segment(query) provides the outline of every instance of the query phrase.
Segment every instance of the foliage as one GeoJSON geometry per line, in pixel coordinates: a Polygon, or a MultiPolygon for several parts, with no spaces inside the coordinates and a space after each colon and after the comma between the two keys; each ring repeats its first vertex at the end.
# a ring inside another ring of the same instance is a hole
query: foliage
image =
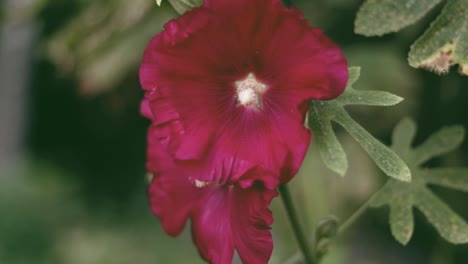
{"type": "MultiPolygon", "coordinates": [[[[168,0],[170,3],[179,14],[181,14],[196,7],[201,5],[203,1],[204,0],[168,0]]],[[[157,5],[161,5],[162,0],[156,0],[157,5]]]]}
{"type": "Polygon", "coordinates": [[[334,100],[330,101],[315,101],[311,102],[309,114],[308,124],[314,133],[315,137],[314,141],[318,144],[322,158],[327,167],[339,174],[343,176],[346,172],[348,167],[346,155],[333,130],[331,120],[343,126],[370,155],[377,165],[388,175],[397,179],[405,181],[410,181],[411,177],[410,171],[404,162],[392,151],[376,139],[350,117],[344,108],[347,105],[360,105],[389,106],[394,105],[402,101],[402,98],[386,92],[376,91],[362,91],[353,89],[352,86],[358,79],[360,72],[360,68],[352,66],[349,70],[350,77],[345,91],[341,96],[334,100]]]}
{"type": "Polygon", "coordinates": [[[430,190],[427,185],[433,184],[468,192],[468,168],[440,168],[432,169],[420,167],[422,164],[430,159],[451,151],[460,145],[464,136],[464,131],[462,127],[458,126],[443,128],[431,136],[422,144],[415,148],[410,147],[416,132],[415,123],[409,119],[403,119],[395,129],[393,135],[393,148],[405,161],[409,166],[413,175],[413,179],[411,183],[398,181],[390,179],[381,190],[371,198],[370,206],[375,207],[386,205],[390,206],[390,225],[393,236],[402,244],[407,244],[412,236],[414,228],[414,220],[412,208],[416,207],[425,215],[427,219],[437,230],[442,237],[454,244],[468,243],[468,224],[430,190]]]}
{"type": "Polygon", "coordinates": [[[115,1],[93,1],[83,7],[82,11],[73,18],[49,39],[45,42],[44,49],[47,54],[60,68],[62,72],[74,74],[80,83],[80,91],[81,95],[93,96],[107,92],[115,87],[137,69],[146,45],[156,31],[160,30],[165,22],[172,17],[169,13],[153,14],[153,2],[146,0],[138,0],[132,1],[119,0],[115,1]]]}
{"type": "MultiPolygon", "coordinates": [[[[464,0],[449,0],[438,17],[430,26],[422,36],[412,45],[408,60],[410,65],[417,68],[421,67],[435,72],[439,74],[447,73],[451,65],[459,64],[459,72],[464,75],[468,75],[468,1],[464,0]]],[[[369,36],[380,36],[392,32],[398,31],[416,22],[429,12],[434,6],[441,2],[440,0],[416,0],[412,1],[400,0],[367,0],[361,7],[357,15],[355,23],[355,32],[362,35],[369,36]]]]}

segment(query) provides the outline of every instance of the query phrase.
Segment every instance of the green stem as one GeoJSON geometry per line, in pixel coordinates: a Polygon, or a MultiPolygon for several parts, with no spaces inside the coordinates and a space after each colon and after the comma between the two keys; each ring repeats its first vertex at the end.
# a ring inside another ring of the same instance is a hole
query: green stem
{"type": "Polygon", "coordinates": [[[368,208],[371,201],[374,196],[373,194],[367,201],[360,206],[357,210],[353,212],[353,214],[344,221],[339,227],[337,232],[337,236],[343,233],[352,225],[356,222],[356,221],[366,210],[368,208]]]}
{"type": "Polygon", "coordinates": [[[294,234],[299,245],[299,247],[304,257],[306,264],[316,264],[312,253],[310,252],[307,240],[305,234],[301,228],[299,221],[298,216],[293,203],[291,195],[287,186],[285,185],[279,185],[278,189],[280,193],[288,216],[293,229],[294,234]]]}

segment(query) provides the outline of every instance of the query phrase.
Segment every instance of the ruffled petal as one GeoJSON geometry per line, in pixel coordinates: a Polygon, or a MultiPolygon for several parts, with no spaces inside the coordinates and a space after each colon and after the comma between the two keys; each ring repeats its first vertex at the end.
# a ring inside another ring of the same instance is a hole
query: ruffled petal
{"type": "Polygon", "coordinates": [[[181,233],[190,214],[201,194],[199,189],[195,188],[188,178],[184,178],[167,172],[164,172],[154,177],[148,191],[151,208],[153,213],[160,218],[163,227],[166,233],[172,236],[177,236],[181,233]]]}
{"type": "Polygon", "coordinates": [[[235,242],[235,246],[240,257],[244,263],[260,264],[267,263],[271,255],[273,247],[273,244],[270,227],[273,222],[272,212],[268,209],[272,199],[278,194],[273,190],[263,190],[255,188],[243,189],[238,188],[234,190],[233,198],[232,212],[231,210],[233,237],[235,242]]]}
{"type": "Polygon", "coordinates": [[[275,10],[276,16],[269,16],[264,20],[272,20],[267,23],[269,32],[263,33],[261,37],[257,38],[257,45],[262,48],[261,59],[263,67],[260,69],[261,75],[268,76],[274,80],[266,97],[270,96],[283,98],[282,102],[293,102],[298,105],[305,101],[313,100],[325,100],[332,99],[340,95],[344,90],[348,79],[347,62],[339,47],[330,40],[317,28],[311,28],[297,9],[292,8],[286,11],[284,7],[276,6],[275,10]]]}
{"type": "Polygon", "coordinates": [[[294,42],[290,48],[291,52],[287,56],[269,64],[267,70],[274,74],[278,74],[278,78],[270,91],[268,95],[280,97],[286,102],[294,103],[298,105],[305,101],[316,100],[327,100],[332,99],[340,95],[344,90],[346,86],[348,78],[347,64],[343,54],[339,48],[327,38],[323,34],[320,29],[308,29],[301,38],[294,42]]]}
{"type": "Polygon", "coordinates": [[[153,116],[149,102],[149,100],[145,99],[141,102],[140,107],[140,114],[145,117],[151,120],[153,119],[153,116]]]}
{"type": "Polygon", "coordinates": [[[168,22],[163,33],[154,38],[148,47],[140,71],[141,84],[146,89],[144,115],[152,119],[158,139],[165,149],[183,169],[192,168],[194,178],[202,181],[223,183],[234,182],[247,186],[258,179],[268,186],[288,181],[298,170],[310,141],[310,132],[303,127],[308,101],[312,99],[326,100],[336,97],[344,90],[348,76],[345,58],[339,49],[317,29],[311,28],[298,10],[285,8],[279,0],[206,0],[203,6],[185,14],[179,19],[168,22]],[[235,82],[244,78],[250,72],[269,87],[263,96],[262,109],[253,109],[237,105],[235,82]]]}
{"type": "Polygon", "coordinates": [[[198,208],[195,211],[192,218],[192,230],[194,241],[197,246],[202,257],[210,263],[219,264],[231,263],[234,251],[236,248],[244,263],[260,264],[267,263],[271,255],[273,244],[271,234],[269,230],[273,220],[271,213],[268,209],[271,200],[276,194],[276,192],[257,187],[247,189],[243,189],[233,186],[214,186],[206,189],[206,193],[198,208]]]}
{"type": "Polygon", "coordinates": [[[204,199],[200,202],[200,206],[195,210],[192,219],[192,231],[193,239],[202,257],[209,262],[215,264],[220,264],[231,263],[234,252],[234,242],[232,238],[232,233],[230,217],[230,192],[229,187],[207,187],[204,199]]]}
{"type": "Polygon", "coordinates": [[[147,168],[149,172],[153,174],[153,178],[148,190],[148,194],[151,208],[153,213],[160,218],[162,226],[167,233],[172,236],[178,236],[183,229],[191,211],[200,197],[202,193],[200,189],[194,187],[193,181],[188,176],[181,174],[179,169],[175,164],[171,156],[165,151],[164,147],[160,144],[158,139],[153,135],[155,131],[155,126],[151,126],[148,133],[148,151],[147,168]]]}
{"type": "Polygon", "coordinates": [[[147,160],[146,165],[147,171],[152,173],[158,175],[163,171],[171,170],[175,167],[173,159],[167,152],[160,142],[160,138],[158,134],[158,127],[152,124],[148,130],[147,137],[147,160]]]}

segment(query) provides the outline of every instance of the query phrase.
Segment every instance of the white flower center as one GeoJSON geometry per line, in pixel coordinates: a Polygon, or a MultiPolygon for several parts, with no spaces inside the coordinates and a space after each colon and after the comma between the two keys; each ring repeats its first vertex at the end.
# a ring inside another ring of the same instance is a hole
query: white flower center
{"type": "Polygon", "coordinates": [[[237,104],[239,105],[253,107],[260,109],[262,108],[262,95],[267,91],[267,85],[260,82],[256,79],[253,73],[249,73],[245,79],[237,81],[235,83],[237,95],[237,104]]]}

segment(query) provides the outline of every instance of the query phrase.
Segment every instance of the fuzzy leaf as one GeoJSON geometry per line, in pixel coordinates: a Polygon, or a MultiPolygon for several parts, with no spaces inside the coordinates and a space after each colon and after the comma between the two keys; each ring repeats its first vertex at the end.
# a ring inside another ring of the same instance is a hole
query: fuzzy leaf
{"type": "Polygon", "coordinates": [[[409,64],[413,67],[417,68],[422,67],[440,74],[448,72],[451,65],[456,64],[460,64],[460,74],[468,75],[468,1],[464,0],[450,0],[446,5],[438,17],[429,28],[412,46],[409,55],[409,64]]]}
{"type": "Polygon", "coordinates": [[[182,14],[189,10],[201,5],[203,1],[204,0],[169,0],[169,1],[176,11],[180,14],[182,14]]]}
{"type": "Polygon", "coordinates": [[[359,9],[355,23],[355,33],[367,36],[380,36],[389,33],[398,31],[403,28],[416,22],[433,8],[437,4],[442,0],[415,0],[411,1],[403,0],[367,0],[359,9]]]}
{"type": "Polygon", "coordinates": [[[407,166],[400,158],[400,157],[391,150],[368,133],[364,128],[354,121],[344,109],[339,109],[336,114],[333,120],[343,126],[364,149],[384,173],[390,176],[403,181],[411,181],[411,173],[407,166]]]}
{"type": "MultiPolygon", "coordinates": [[[[404,244],[408,243],[413,233],[414,229],[414,218],[411,205],[404,202],[399,203],[392,203],[390,210],[390,221],[392,234],[400,243],[404,244]]],[[[406,196],[401,196],[397,198],[403,201],[406,196]]]]}
{"type": "Polygon", "coordinates": [[[347,92],[337,99],[343,105],[357,105],[380,106],[392,106],[398,104],[404,99],[388,92],[378,91],[369,91],[355,90],[350,87],[347,92]]]}
{"type": "Polygon", "coordinates": [[[427,183],[437,185],[462,191],[468,192],[468,168],[437,168],[439,169],[424,170],[420,172],[422,177],[424,177],[427,183]]]}
{"type": "Polygon", "coordinates": [[[413,179],[411,183],[390,179],[383,188],[371,198],[370,206],[377,207],[389,204],[390,210],[390,225],[393,236],[402,244],[407,244],[411,238],[414,227],[412,209],[416,208],[422,212],[443,238],[454,244],[468,243],[468,224],[440,199],[432,193],[427,184],[439,185],[468,192],[468,168],[434,169],[426,169],[419,167],[422,162],[452,150],[459,145],[463,137],[463,132],[461,128],[456,126],[442,129],[429,138],[420,146],[412,149],[411,145],[416,129],[414,122],[409,119],[403,119],[394,130],[392,147],[407,163],[411,168],[413,179]]]}
{"type": "Polygon", "coordinates": [[[316,136],[315,141],[318,144],[320,152],[326,166],[341,175],[344,175],[347,169],[347,164],[346,155],[332,130],[331,121],[334,121],[344,127],[367,152],[379,167],[388,175],[397,179],[405,181],[410,181],[411,177],[410,171],[404,162],[392,151],[377,140],[351,118],[344,108],[345,105],[392,105],[400,102],[403,98],[387,93],[371,91],[361,91],[355,90],[351,87],[358,78],[361,70],[357,67],[351,67],[349,70],[349,79],[347,87],[345,91],[340,97],[335,100],[329,101],[315,101],[311,102],[309,114],[309,126],[316,136]]]}
{"type": "MultiPolygon", "coordinates": [[[[408,58],[409,63],[412,67],[419,68],[424,68],[439,74],[447,73],[452,65],[459,64],[459,74],[468,75],[468,1],[464,0],[448,0],[441,13],[425,32],[411,47],[408,58]]],[[[380,36],[389,33],[398,31],[407,26],[416,22],[432,9],[436,5],[442,0],[366,0],[361,7],[357,14],[355,22],[355,33],[367,36],[380,36]]]]}
{"type": "Polygon", "coordinates": [[[416,126],[414,122],[409,118],[404,118],[394,130],[393,132],[392,139],[393,146],[392,147],[396,152],[400,154],[401,157],[405,158],[406,154],[407,155],[406,151],[408,146],[410,146],[415,136],[416,132],[416,126]]]}
{"type": "Polygon", "coordinates": [[[433,157],[439,156],[454,150],[460,146],[463,141],[464,135],[464,131],[463,127],[459,126],[453,126],[451,127],[443,128],[438,131],[432,135],[422,144],[414,149],[414,160],[411,161],[416,165],[419,165],[427,161],[433,157]]]}
{"type": "Polygon", "coordinates": [[[314,122],[310,122],[310,127],[314,132],[314,139],[317,143],[319,148],[322,159],[326,166],[341,176],[344,176],[348,168],[348,164],[347,160],[346,155],[333,130],[330,120],[322,117],[319,110],[317,113],[318,108],[311,108],[309,115],[313,115],[312,120],[313,118],[314,122]]]}

